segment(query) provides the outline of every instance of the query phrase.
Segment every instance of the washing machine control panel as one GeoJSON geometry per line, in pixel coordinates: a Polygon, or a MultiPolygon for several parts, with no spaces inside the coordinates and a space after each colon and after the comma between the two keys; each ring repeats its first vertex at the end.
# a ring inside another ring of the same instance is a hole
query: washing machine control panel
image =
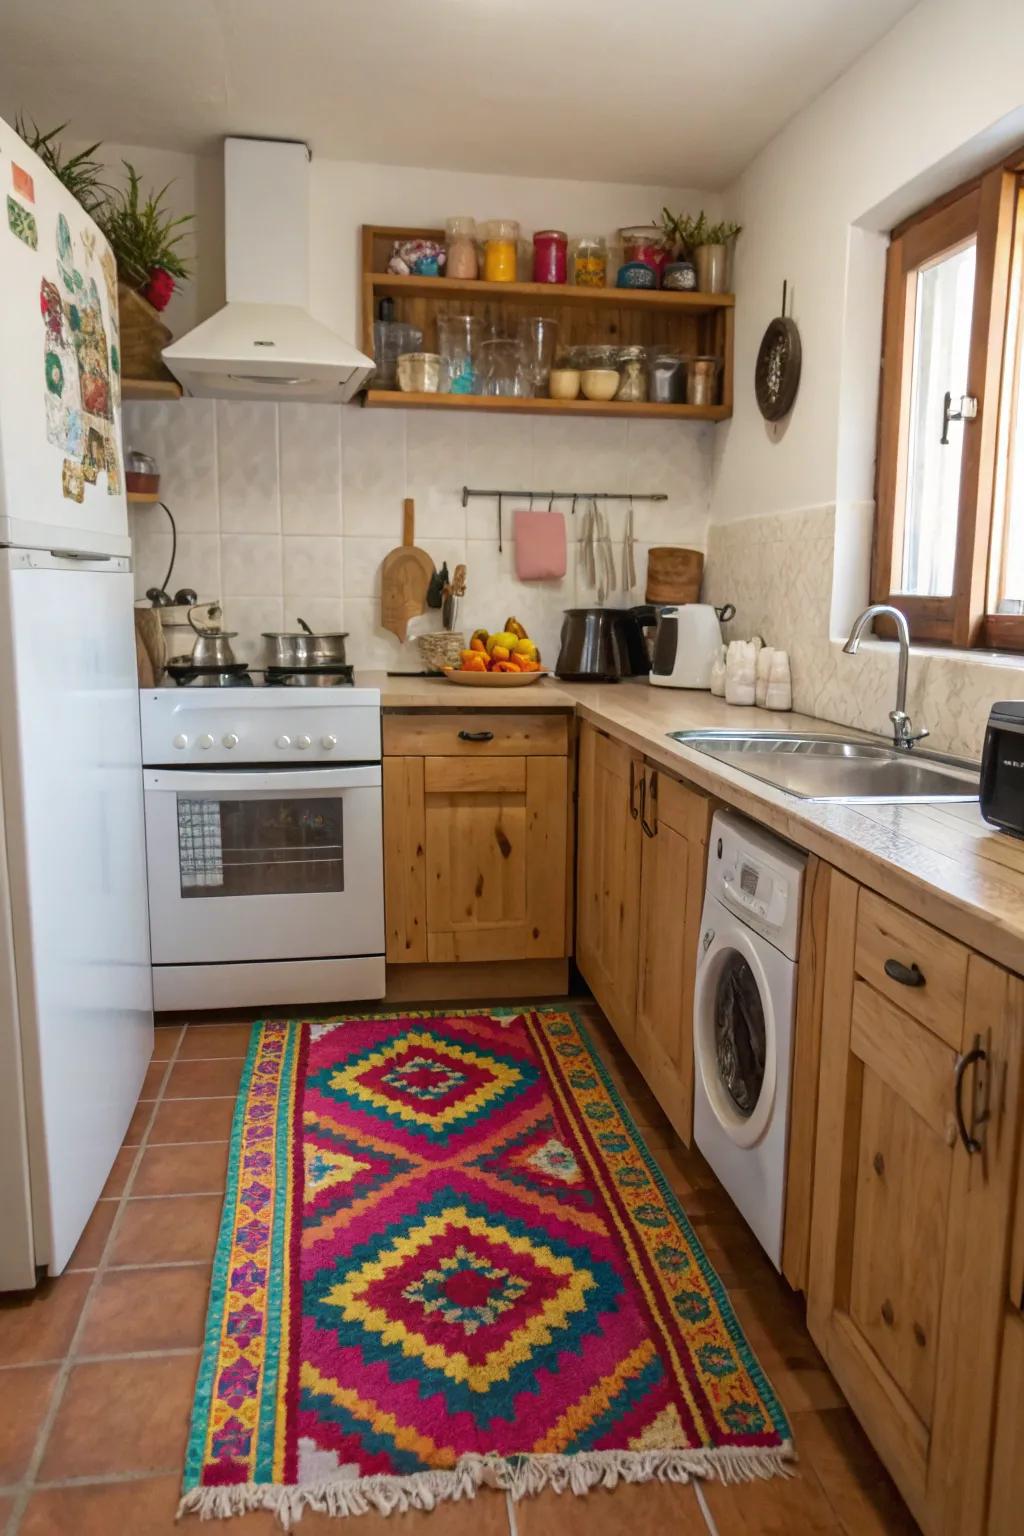
{"type": "Polygon", "coordinates": [[[713,820],[706,890],[730,910],[741,916],[785,953],[795,957],[798,934],[801,889],[806,857],[735,813],[718,812],[713,820]]]}

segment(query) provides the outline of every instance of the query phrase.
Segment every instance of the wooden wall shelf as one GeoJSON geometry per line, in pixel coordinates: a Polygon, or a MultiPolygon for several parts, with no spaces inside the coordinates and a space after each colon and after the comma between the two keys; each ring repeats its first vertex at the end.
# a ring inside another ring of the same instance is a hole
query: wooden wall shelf
{"type": "Polygon", "coordinates": [[[141,380],[124,378],[121,383],[121,398],[125,401],[155,401],[180,399],[183,393],[182,386],[173,380],[141,380]]]}
{"type": "Polygon", "coordinates": [[[721,421],[732,415],[733,373],[734,295],[609,288],[595,289],[527,282],[505,283],[388,274],[385,270],[394,241],[419,237],[444,241],[443,230],[364,226],[362,234],[362,279],[363,351],[374,356],[373,324],[381,297],[395,300],[395,318],[423,331],[425,351],[437,351],[437,319],[448,314],[471,314],[480,318],[491,334],[515,335],[518,320],[527,314],[542,313],[558,321],[560,347],[588,344],[663,346],[665,350],[723,358],[719,404],[709,407],[644,403],[574,401],[408,393],[370,389],[362,398],[368,406],[503,411],[518,413],[721,421]]]}
{"type": "Polygon", "coordinates": [[[588,401],[582,397],[569,401],[546,398],[515,398],[376,390],[370,389],[364,396],[365,405],[373,407],[452,409],[529,414],[568,414],[628,418],[650,418],[722,421],[732,413],[725,405],[705,407],[677,404],[588,401]]]}

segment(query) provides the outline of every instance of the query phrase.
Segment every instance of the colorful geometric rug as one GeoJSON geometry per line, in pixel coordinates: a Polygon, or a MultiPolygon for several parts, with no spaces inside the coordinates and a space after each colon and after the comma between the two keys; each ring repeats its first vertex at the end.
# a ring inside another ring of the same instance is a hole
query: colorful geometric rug
{"type": "Polygon", "coordinates": [[[336,1514],[427,1508],[490,1484],[521,1498],[546,1486],[581,1493],[597,1485],[709,1475],[729,1481],[776,1474],[793,1454],[789,1426],[714,1273],[577,1019],[566,1010],[545,1009],[346,1017],[334,1022],[268,1022],[255,1026],[236,1107],[228,1182],[180,1508],[212,1517],[269,1507],[288,1525],[305,1507],[336,1514]]]}

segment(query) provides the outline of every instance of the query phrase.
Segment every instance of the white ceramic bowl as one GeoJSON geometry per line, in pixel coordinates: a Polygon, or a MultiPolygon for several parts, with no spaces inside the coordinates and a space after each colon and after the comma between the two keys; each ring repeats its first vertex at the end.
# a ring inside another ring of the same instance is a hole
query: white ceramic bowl
{"type": "Polygon", "coordinates": [[[548,384],[550,397],[554,399],[569,400],[577,398],[580,392],[581,376],[579,369],[569,368],[552,369],[549,375],[548,384]]]}
{"type": "Polygon", "coordinates": [[[594,368],[583,370],[581,377],[582,391],[587,400],[604,402],[612,400],[616,395],[620,382],[619,370],[608,368],[594,368]]]}

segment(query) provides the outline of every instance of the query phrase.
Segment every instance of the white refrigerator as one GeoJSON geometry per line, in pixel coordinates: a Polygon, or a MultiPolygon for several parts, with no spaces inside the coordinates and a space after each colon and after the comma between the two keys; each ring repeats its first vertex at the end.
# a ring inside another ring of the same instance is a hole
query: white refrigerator
{"type": "Polygon", "coordinates": [[[0,853],[0,1290],[25,1288],[65,1268],[99,1195],[132,1114],[152,1050],[153,1029],[138,697],[133,630],[133,588],[122,462],[116,273],[109,248],[94,223],[8,125],[0,121],[0,853]]]}

